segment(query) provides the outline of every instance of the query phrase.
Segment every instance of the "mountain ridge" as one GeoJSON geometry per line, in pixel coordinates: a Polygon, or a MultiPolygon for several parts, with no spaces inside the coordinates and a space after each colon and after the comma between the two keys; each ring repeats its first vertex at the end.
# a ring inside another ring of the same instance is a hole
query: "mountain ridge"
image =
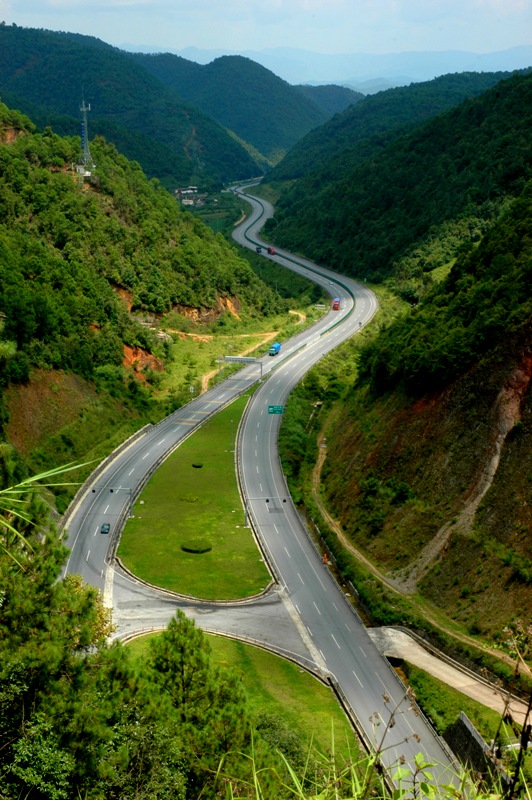
{"type": "MultiPolygon", "coordinates": [[[[222,49],[203,50],[193,47],[184,48],[174,52],[199,63],[208,63],[221,55],[243,55],[256,61],[292,84],[307,83],[333,83],[339,85],[348,85],[357,90],[360,84],[369,80],[393,80],[394,85],[404,85],[410,82],[425,81],[446,73],[472,71],[511,71],[532,66],[532,45],[521,45],[499,51],[480,53],[469,51],[409,51],[383,54],[359,53],[328,54],[283,47],[267,48],[260,50],[227,51],[222,49]],[[430,60],[437,61],[437,66],[429,67],[425,66],[430,60]],[[412,69],[404,68],[411,63],[412,69]]],[[[145,46],[142,51],[157,52],[161,49],[156,46],[145,46]]],[[[140,46],[124,45],[124,49],[129,50],[140,46]]]]}

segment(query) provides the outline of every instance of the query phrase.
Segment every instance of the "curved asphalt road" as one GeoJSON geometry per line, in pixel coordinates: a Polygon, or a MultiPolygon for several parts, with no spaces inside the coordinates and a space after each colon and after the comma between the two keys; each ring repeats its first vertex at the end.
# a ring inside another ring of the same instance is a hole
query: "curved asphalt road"
{"type": "MultiPolygon", "coordinates": [[[[333,329],[314,336],[293,360],[280,366],[254,394],[241,427],[239,449],[240,458],[239,469],[243,497],[250,520],[268,553],[268,558],[283,588],[285,602],[294,608],[305,640],[317,666],[334,678],[355,714],[368,742],[379,744],[386,726],[393,720],[393,726],[386,732],[382,761],[388,767],[404,759],[413,769],[414,757],[421,750],[429,761],[439,765],[434,771],[451,783],[449,758],[441,743],[404,694],[404,688],[387,662],[376,649],[363,625],[328,570],[310,540],[305,527],[290,498],[277,453],[277,440],[280,417],[267,412],[270,406],[283,406],[289,393],[309,368],[341,341],[356,332],[375,312],[377,305],[373,293],[354,281],[318,267],[304,259],[297,258],[297,271],[305,273],[310,267],[310,278],[317,280],[317,270],[331,293],[342,298],[342,310],[337,323],[333,329]],[[327,285],[332,279],[333,287],[327,285]]],[[[261,199],[246,197],[254,209],[248,225],[239,229],[235,238],[247,247],[263,245],[257,233],[265,219],[273,213],[272,207],[261,199]]],[[[276,248],[276,256],[267,256],[294,270],[295,257],[276,248]]]]}
{"type": "MultiPolygon", "coordinates": [[[[391,719],[394,725],[387,731],[381,760],[387,767],[402,759],[412,766],[415,754],[420,750],[439,766],[432,772],[449,782],[449,758],[430,728],[403,697],[404,689],[377,649],[313,546],[289,496],[275,447],[281,415],[267,413],[269,406],[284,406],[290,391],[311,366],[342,341],[356,333],[374,314],[377,306],[374,294],[359,283],[279,249],[273,260],[322,284],[332,296],[341,297],[341,311],[327,313],[321,320],[284,344],[278,357],[263,356],[260,364],[251,364],[146,431],[123,451],[92,481],[70,516],[66,542],[72,550],[65,571],[81,574],[87,582],[101,589],[121,634],[164,626],[179,606],[203,628],[267,644],[334,679],[357,718],[368,742],[378,743],[391,719]],[[146,586],[114,567],[111,548],[138,492],[158,464],[202,422],[256,382],[261,373],[267,377],[251,400],[239,435],[239,473],[246,514],[267,553],[278,587],[267,597],[245,603],[214,604],[182,598],[146,586]],[[103,522],[111,524],[110,536],[99,532],[103,522]]],[[[235,239],[249,248],[262,243],[257,232],[274,209],[264,201],[248,197],[253,213],[235,232],[235,239]]]]}

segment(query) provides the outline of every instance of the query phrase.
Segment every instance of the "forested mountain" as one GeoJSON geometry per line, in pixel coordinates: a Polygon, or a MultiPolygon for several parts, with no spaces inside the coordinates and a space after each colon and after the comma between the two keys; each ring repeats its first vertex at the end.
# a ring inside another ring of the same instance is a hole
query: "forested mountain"
{"type": "MultiPolygon", "coordinates": [[[[394,263],[415,250],[416,244],[426,240],[433,228],[449,221],[474,217],[473,227],[487,225],[502,197],[517,195],[532,172],[532,158],[529,135],[532,121],[532,75],[516,75],[497,84],[478,97],[467,101],[425,123],[412,132],[402,135],[377,152],[370,142],[367,160],[344,150],[345,159],[336,158],[334,171],[317,171],[300,180],[280,201],[269,231],[274,240],[293,250],[301,249],[308,255],[348,274],[381,279],[392,273],[394,263]]],[[[437,266],[433,262],[425,268],[437,266]]]]}
{"type": "Polygon", "coordinates": [[[132,59],[167,85],[178,95],[200,109],[237,134],[239,138],[251,144],[272,163],[277,163],[294,144],[311,129],[323,123],[330,115],[310,97],[290,85],[259,64],[240,56],[226,56],[218,58],[206,65],[197,64],[168,53],[155,55],[133,54],[132,59]]]}
{"type": "Polygon", "coordinates": [[[320,107],[330,117],[335,115],[344,111],[349,107],[361,101],[364,97],[364,95],[347,87],[328,84],[326,85],[297,85],[296,88],[320,107]]]}
{"type": "MultiPolygon", "coordinates": [[[[357,336],[311,372],[290,398],[281,430],[282,462],[294,495],[305,500],[344,576],[351,578],[374,624],[406,624],[429,633],[438,644],[467,652],[482,666],[485,647],[515,656],[517,642],[525,642],[532,611],[532,402],[532,184],[530,180],[516,199],[507,199],[505,209],[477,239],[459,248],[447,278],[428,289],[417,307],[396,308],[393,321],[378,323],[363,345],[357,336]],[[352,553],[354,547],[381,573],[379,582],[352,553]],[[316,464],[325,458],[316,492],[316,464]],[[321,501],[329,516],[320,518],[315,505],[321,501]]],[[[522,180],[526,171],[522,160],[519,169],[522,180]]],[[[439,231],[432,231],[433,248],[439,231]]]]}
{"type": "Polygon", "coordinates": [[[121,383],[124,346],[141,347],[165,358],[165,349],[129,312],[137,310],[161,313],[175,306],[215,309],[221,297],[230,298],[259,314],[265,296],[264,288],[246,263],[224,239],[181,210],[173,197],[145,177],[137,164],[131,163],[112,146],[97,138],[90,147],[97,166],[89,182],[79,177],[74,166],[80,155],[80,138],[61,138],[49,130],[37,134],[28,119],[0,104],[0,346],[0,388],[11,382],[26,381],[31,369],[69,370],[87,379],[106,379],[121,383]]]}
{"type": "Polygon", "coordinates": [[[374,138],[359,143],[360,151],[310,173],[281,198],[271,230],[279,242],[307,253],[344,273],[382,280],[408,302],[367,332],[368,340],[356,337],[309,374],[291,397],[281,430],[282,465],[296,497],[304,499],[344,574],[352,579],[371,619],[377,624],[406,624],[430,631],[436,642],[456,648],[481,645],[468,651],[481,663],[484,645],[515,655],[515,640],[527,626],[532,613],[531,485],[532,453],[532,295],[532,154],[529,134],[532,122],[532,75],[514,75],[385,144],[374,138]],[[372,572],[353,553],[354,549],[368,559],[372,572]]]}
{"type": "Polygon", "coordinates": [[[80,129],[80,106],[83,98],[91,107],[89,126],[91,136],[100,134],[113,142],[126,156],[139,162],[150,177],[157,177],[170,189],[189,183],[212,185],[260,174],[261,169],[246,148],[210,117],[186,102],[126,54],[92,37],[0,25],[0,99],[30,116],[41,129],[50,124],[58,134],[77,135],[80,129]]]}
{"type": "Polygon", "coordinates": [[[335,171],[364,160],[373,154],[377,154],[387,143],[419,125],[422,121],[453,107],[466,99],[477,96],[505,77],[509,77],[509,73],[472,73],[468,72],[442,76],[427,82],[412,84],[406,87],[389,89],[363,98],[342,114],[319,128],[309,133],[296,144],[279,165],[269,172],[266,178],[268,182],[303,177],[312,174],[327,182],[335,171]]]}

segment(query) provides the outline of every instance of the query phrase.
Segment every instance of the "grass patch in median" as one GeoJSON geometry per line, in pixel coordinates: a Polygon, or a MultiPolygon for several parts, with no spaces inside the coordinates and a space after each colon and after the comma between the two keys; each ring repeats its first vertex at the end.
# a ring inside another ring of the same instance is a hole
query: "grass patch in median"
{"type": "Polygon", "coordinates": [[[235,476],[235,437],[240,418],[248,398],[241,397],[211,419],[198,431],[181,445],[156,471],[135,504],[133,519],[128,520],[119,546],[118,555],[126,566],[137,576],[155,585],[199,598],[217,600],[237,599],[255,594],[268,585],[270,577],[250,530],[244,527],[244,514],[235,476]]]}
{"type": "MultiPolygon", "coordinates": [[[[260,648],[227,638],[209,635],[208,640],[211,647],[213,663],[233,669],[241,678],[254,716],[263,713],[280,716],[307,746],[311,742],[321,753],[329,753],[334,735],[335,753],[346,758],[353,758],[357,751],[355,736],[333,693],[308,673],[296,665],[260,648]]],[[[147,649],[150,636],[144,636],[134,640],[127,645],[139,659],[143,657],[147,649]]]]}

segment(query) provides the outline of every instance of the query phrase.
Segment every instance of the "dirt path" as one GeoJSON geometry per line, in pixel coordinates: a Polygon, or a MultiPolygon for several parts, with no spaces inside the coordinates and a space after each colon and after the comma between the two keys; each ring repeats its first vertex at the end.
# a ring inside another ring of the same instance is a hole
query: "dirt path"
{"type": "MultiPolygon", "coordinates": [[[[267,332],[260,335],[260,341],[236,354],[239,356],[244,356],[253,351],[258,347],[263,346],[277,336],[277,331],[267,332]]],[[[218,373],[218,369],[215,369],[202,376],[201,383],[201,393],[203,393],[209,389],[209,381],[218,373]]],[[[244,338],[252,336],[256,338],[259,334],[241,334],[233,337],[226,337],[231,339],[240,338],[244,338]]]]}
{"type": "Polygon", "coordinates": [[[288,313],[299,317],[299,323],[302,324],[304,323],[306,319],[306,315],[301,312],[294,310],[289,310],[289,312],[288,313]]]}
{"type": "MultiPolygon", "coordinates": [[[[323,504],[319,490],[322,469],[327,455],[326,438],[321,434],[318,438],[319,454],[312,473],[312,495],[320,513],[343,546],[381,582],[399,596],[408,596],[410,601],[421,617],[425,618],[433,627],[460,641],[465,644],[471,645],[477,649],[482,646],[478,641],[468,636],[449,629],[427,611],[425,607],[418,603],[405,588],[407,585],[385,575],[369,560],[347,539],[339,522],[332,517],[323,504]]],[[[516,662],[501,651],[495,651],[484,645],[485,652],[515,668],[516,662]]]]}
{"type": "Polygon", "coordinates": [[[327,449],[325,437],[321,434],[318,438],[319,453],[318,458],[312,473],[312,490],[313,498],[322,516],[330,527],[334,532],[345,549],[355,556],[356,559],[362,563],[382,582],[398,594],[402,594],[397,587],[370,561],[359,551],[352,544],[345,535],[341,526],[329,513],[322,502],[319,490],[322,469],[327,455],[327,449]]]}
{"type": "Polygon", "coordinates": [[[499,393],[495,405],[495,410],[497,423],[494,437],[479,476],[471,490],[468,499],[455,521],[445,523],[431,540],[420,552],[417,559],[405,569],[398,571],[389,581],[404,594],[413,594],[417,589],[418,584],[431,568],[440,555],[444,553],[455,530],[467,534],[471,532],[476,512],[481,501],[492,484],[498,469],[505,439],[511,429],[521,418],[521,402],[528,388],[532,373],[532,357],[524,357],[522,362],[499,393]]]}

